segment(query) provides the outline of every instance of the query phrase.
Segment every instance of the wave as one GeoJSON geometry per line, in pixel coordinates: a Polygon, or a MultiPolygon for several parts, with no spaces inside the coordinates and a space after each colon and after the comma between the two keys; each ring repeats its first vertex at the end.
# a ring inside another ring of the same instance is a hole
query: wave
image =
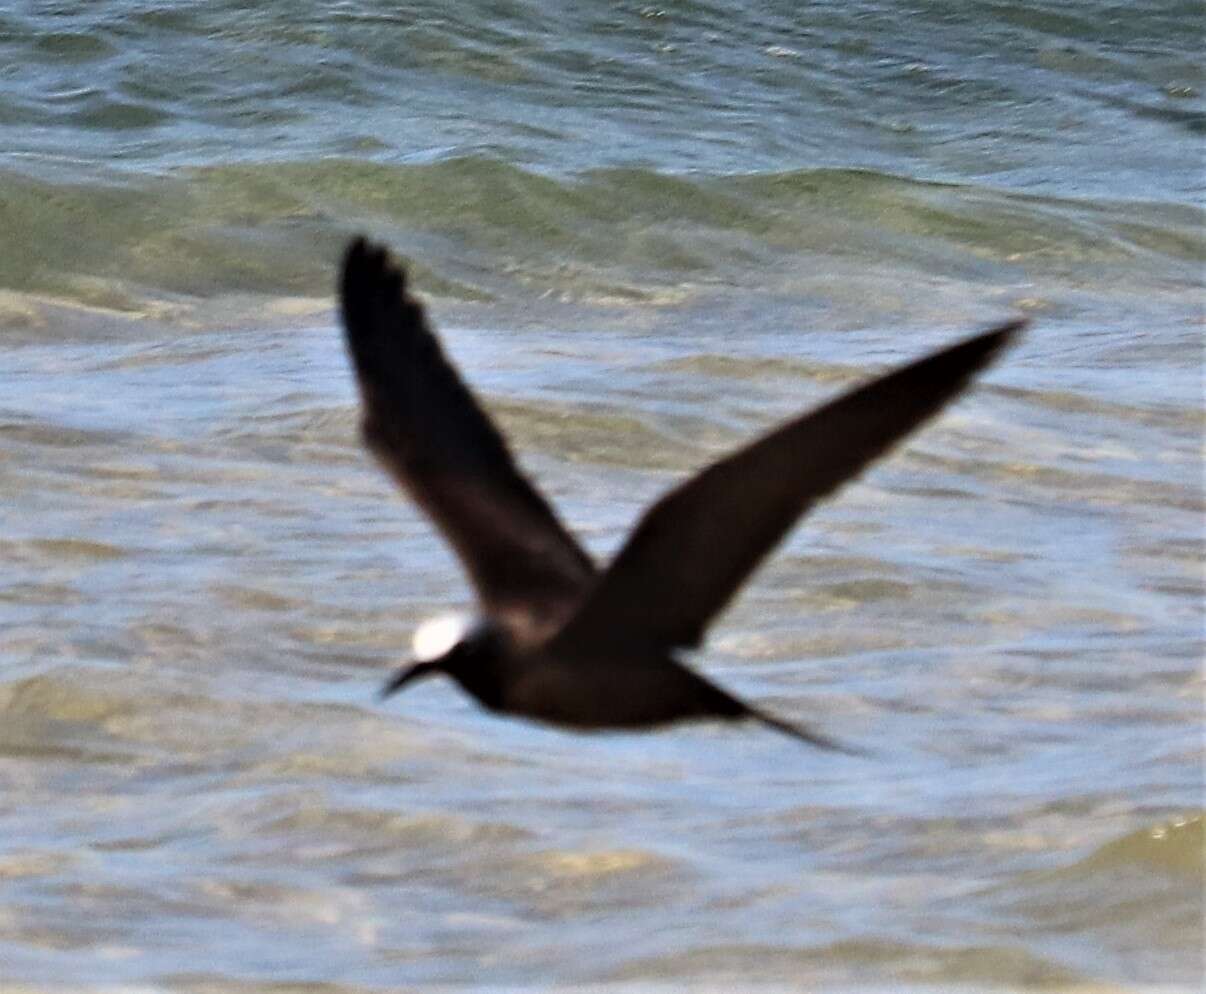
{"type": "Polygon", "coordinates": [[[1140,966],[1147,979],[1159,977],[1164,983],[1192,985],[1201,981],[1201,956],[1185,954],[1190,950],[1200,950],[1206,843],[1203,814],[1195,814],[1156,823],[1108,842],[1068,866],[1014,877],[997,888],[1000,913],[1015,920],[1019,929],[1034,929],[1064,938],[1064,949],[1081,949],[1085,961],[1079,964],[1091,974],[1126,972],[1120,962],[1130,953],[1130,971],[1140,966]],[[1118,956],[1119,963],[1108,962],[1109,956],[1118,956]]]}
{"type": "Polygon", "coordinates": [[[741,175],[674,174],[639,168],[600,169],[563,179],[481,156],[427,163],[389,164],[339,158],[194,167],[157,175],[115,173],[37,177],[12,169],[0,171],[0,222],[20,235],[0,251],[0,287],[119,310],[137,310],[147,295],[209,296],[234,293],[326,295],[333,261],[352,232],[367,231],[385,238],[412,258],[417,279],[427,292],[473,301],[543,294],[605,302],[647,303],[671,286],[768,287],[783,273],[822,272],[838,264],[905,269],[924,277],[1001,281],[1024,279],[1029,268],[1055,273],[1125,271],[1132,280],[1146,274],[1195,286],[1206,251],[1206,212],[1180,203],[1083,201],[1027,195],[984,186],[930,182],[864,169],[813,169],[741,175]]]}

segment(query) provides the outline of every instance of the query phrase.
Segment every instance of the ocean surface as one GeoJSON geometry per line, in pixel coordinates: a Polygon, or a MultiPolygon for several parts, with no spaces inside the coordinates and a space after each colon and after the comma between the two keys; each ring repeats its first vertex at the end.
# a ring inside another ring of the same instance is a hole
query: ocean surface
{"type": "Polygon", "coordinates": [[[608,2],[291,0],[70,3],[22,0],[0,10],[0,991],[361,994],[392,991],[1199,991],[1203,966],[1203,367],[1206,152],[1202,2],[608,2]],[[639,735],[573,735],[484,714],[450,685],[430,682],[382,705],[374,694],[422,619],[472,598],[443,542],[359,446],[356,400],[331,295],[339,252],[359,231],[387,241],[406,260],[448,348],[585,545],[603,560],[659,492],[734,445],[873,373],[1019,313],[1032,330],[966,398],[801,525],[716,625],[693,664],[748,699],[867,751],[867,756],[826,755],[760,729],[699,725],[639,735]]]}

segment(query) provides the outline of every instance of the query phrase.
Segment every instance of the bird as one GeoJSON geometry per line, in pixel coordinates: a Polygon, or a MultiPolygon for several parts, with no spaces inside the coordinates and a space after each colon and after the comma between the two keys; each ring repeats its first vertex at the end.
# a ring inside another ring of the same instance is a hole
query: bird
{"type": "Polygon", "coordinates": [[[950,402],[1015,339],[1027,322],[1015,319],[880,376],[772,430],[671,489],[646,511],[606,568],[600,568],[519,468],[507,442],[447,357],[428,321],[424,306],[411,292],[404,268],[386,248],[358,236],[343,254],[338,290],[346,343],[361,396],[361,436],[366,446],[444,535],[468,575],[479,605],[477,618],[437,618],[416,629],[413,660],[395,672],[380,691],[383,698],[432,675],[449,677],[487,710],[577,731],[650,729],[685,720],[753,721],[815,747],[846,752],[858,751],[802,723],[786,720],[732,694],[681,661],[684,653],[701,645],[709,625],[801,515],[849,481],[950,402]]]}

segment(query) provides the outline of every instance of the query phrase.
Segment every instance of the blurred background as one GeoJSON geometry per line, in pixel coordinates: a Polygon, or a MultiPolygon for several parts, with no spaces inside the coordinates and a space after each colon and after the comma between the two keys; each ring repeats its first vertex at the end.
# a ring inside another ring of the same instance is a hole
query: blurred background
{"type": "Polygon", "coordinates": [[[1203,3],[778,2],[394,4],[369,0],[72,4],[26,0],[0,10],[0,827],[0,986],[16,991],[666,990],[1197,990],[1203,981],[1202,550],[1203,3]],[[457,563],[357,444],[355,399],[331,294],[345,240],[362,231],[387,241],[406,260],[447,346],[575,532],[602,559],[660,491],[724,450],[870,374],[1019,312],[1034,319],[1030,334],[967,398],[799,528],[718,624],[694,664],[737,692],[873,753],[871,759],[823,754],[760,730],[697,726],[644,735],[576,736],[485,715],[448,684],[430,683],[382,706],[373,695],[423,617],[471,602],[457,563]]]}

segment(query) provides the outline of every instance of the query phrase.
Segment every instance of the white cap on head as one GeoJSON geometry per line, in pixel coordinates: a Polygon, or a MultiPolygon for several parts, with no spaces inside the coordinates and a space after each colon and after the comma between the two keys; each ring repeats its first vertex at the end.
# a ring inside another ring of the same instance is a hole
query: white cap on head
{"type": "Polygon", "coordinates": [[[429,662],[446,654],[469,633],[472,627],[472,620],[467,614],[451,613],[428,619],[418,626],[413,637],[413,653],[419,662],[429,662]]]}

